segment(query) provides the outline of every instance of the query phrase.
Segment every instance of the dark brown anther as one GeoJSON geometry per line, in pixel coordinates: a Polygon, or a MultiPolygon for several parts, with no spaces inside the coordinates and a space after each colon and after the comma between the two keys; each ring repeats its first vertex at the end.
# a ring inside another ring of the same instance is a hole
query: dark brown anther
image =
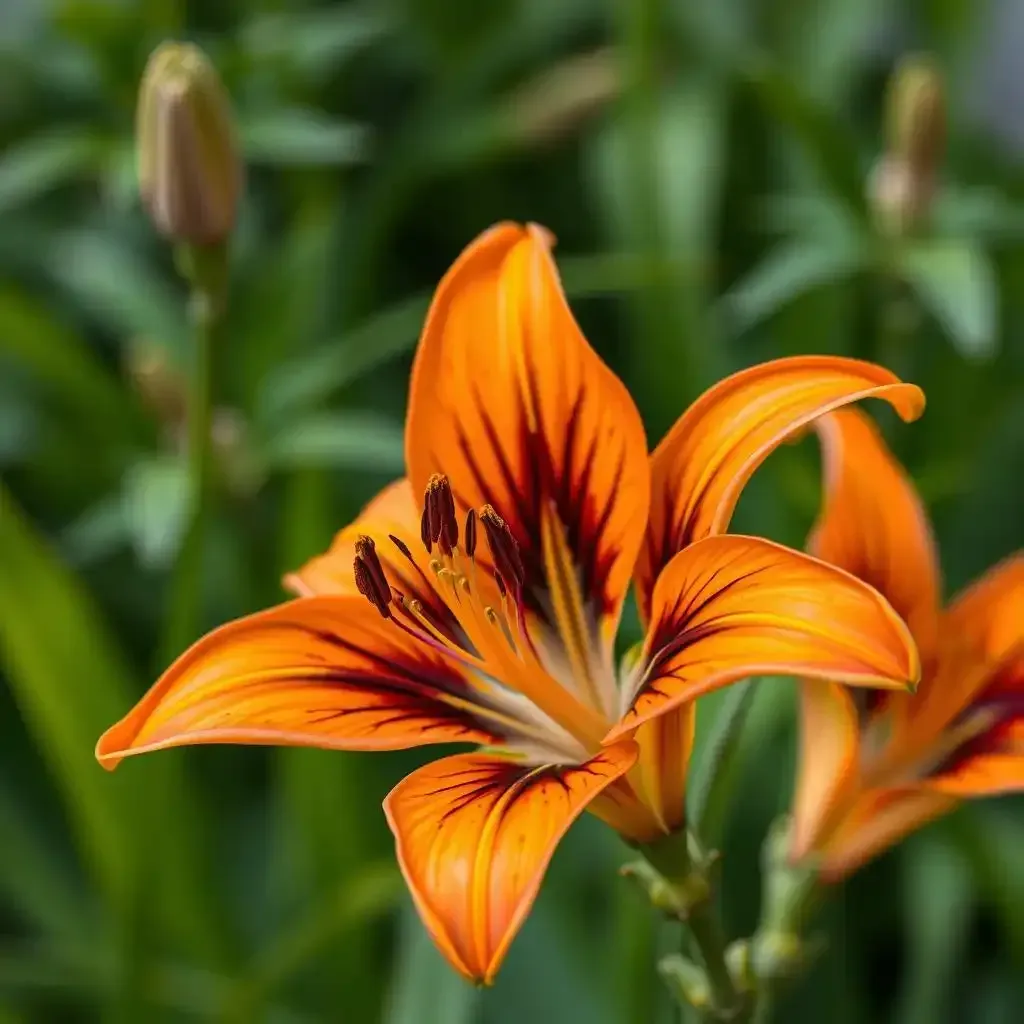
{"type": "Polygon", "coordinates": [[[425,499],[424,508],[421,517],[421,540],[428,554],[432,552],[433,539],[431,535],[429,509],[429,490],[425,499]]]}
{"type": "Polygon", "coordinates": [[[408,546],[399,538],[389,533],[389,538],[402,555],[409,561],[414,561],[412,554],[408,546]]]}
{"type": "Polygon", "coordinates": [[[464,533],[464,545],[466,554],[471,560],[474,556],[477,542],[477,515],[475,510],[471,508],[467,514],[464,533]]]}
{"type": "Polygon", "coordinates": [[[391,616],[389,606],[392,600],[392,592],[385,575],[373,541],[370,537],[363,535],[357,539],[355,546],[356,555],[353,564],[354,577],[358,591],[370,601],[385,619],[391,616]]]}
{"type": "Polygon", "coordinates": [[[506,597],[507,589],[500,573],[496,570],[494,570],[493,575],[502,599],[506,597]]]}
{"type": "Polygon", "coordinates": [[[486,533],[496,572],[501,577],[505,587],[517,595],[524,582],[525,572],[518,545],[507,524],[497,513],[489,503],[480,509],[479,517],[486,533]]]}
{"type": "Polygon", "coordinates": [[[440,474],[434,474],[428,482],[424,500],[424,514],[421,523],[421,536],[425,536],[424,542],[429,554],[432,543],[437,543],[445,556],[450,556],[453,549],[457,544],[459,535],[454,498],[448,478],[440,474]]]}

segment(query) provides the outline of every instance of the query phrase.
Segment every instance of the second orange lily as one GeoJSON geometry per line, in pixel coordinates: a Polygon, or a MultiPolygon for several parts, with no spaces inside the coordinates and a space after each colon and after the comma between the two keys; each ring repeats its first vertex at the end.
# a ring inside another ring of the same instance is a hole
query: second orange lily
{"type": "Polygon", "coordinates": [[[96,754],[110,768],[129,754],[194,743],[262,743],[376,751],[458,741],[485,748],[432,762],[401,781],[384,801],[400,864],[424,923],[453,966],[470,978],[490,982],[531,905],[556,844],[577,815],[588,808],[634,843],[649,843],[680,827],[695,697],[752,674],[794,674],[862,686],[908,688],[920,674],[916,650],[904,624],[877,591],[839,568],[764,540],[723,534],[743,484],[772,449],[823,413],[868,396],[885,398],[909,421],[924,405],[920,391],[870,363],[826,357],[791,358],[740,372],[705,393],[649,457],[641,419],[627,391],[582,337],[565,300],[544,229],[502,223],[477,238],[444,277],[429,312],[414,363],[406,431],[407,478],[384,490],[332,546],[286,581],[298,599],[215,630],[179,658],[132,711],[101,738],[96,754]],[[620,672],[614,664],[614,636],[631,579],[648,630],[641,654],[620,672]]]}
{"type": "Polygon", "coordinates": [[[916,491],[868,417],[858,410],[846,409],[818,421],[826,466],[826,498],[822,518],[812,538],[812,551],[875,585],[904,617],[916,637],[923,664],[922,684],[916,694],[848,693],[844,687],[811,682],[802,689],[802,756],[794,817],[793,858],[813,857],[825,880],[836,881],[928,821],[952,809],[961,799],[1024,789],[1024,555],[1018,553],[998,565],[942,609],[939,566],[926,513],[916,491]]]}

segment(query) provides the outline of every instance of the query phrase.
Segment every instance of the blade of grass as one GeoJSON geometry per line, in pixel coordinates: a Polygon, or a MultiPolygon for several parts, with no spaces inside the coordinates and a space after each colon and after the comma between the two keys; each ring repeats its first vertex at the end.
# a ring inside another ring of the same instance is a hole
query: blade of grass
{"type": "Polygon", "coordinates": [[[409,905],[404,914],[392,981],[389,1005],[384,1017],[384,1024],[470,1024],[478,1019],[477,1014],[480,992],[454,971],[445,961],[434,945],[414,910],[409,905]]]}
{"type": "MultiPolygon", "coordinates": [[[[402,882],[394,863],[388,861],[371,865],[343,881],[327,899],[317,898],[292,926],[284,928],[271,945],[257,955],[231,994],[226,998],[219,1018],[225,1024],[246,1024],[259,1019],[267,1003],[297,974],[330,949],[340,935],[363,930],[370,922],[394,909],[403,891],[402,882]]],[[[351,1011],[354,1004],[347,1000],[347,1009],[351,1011]]]]}
{"type": "Polygon", "coordinates": [[[174,936],[216,961],[223,951],[222,932],[214,924],[215,903],[205,889],[194,818],[195,806],[187,791],[179,759],[163,757],[124,767],[113,776],[103,772],[92,757],[100,733],[127,711],[137,691],[121,653],[87,592],[25,519],[7,491],[0,484],[0,654],[10,686],[30,732],[61,791],[76,840],[107,901],[123,922],[133,920],[144,882],[157,882],[155,893],[147,893],[147,905],[155,903],[174,936]]]}
{"type": "Polygon", "coordinates": [[[0,869],[0,889],[5,901],[23,920],[42,932],[56,937],[85,939],[97,926],[93,913],[77,879],[67,865],[56,856],[48,837],[43,834],[27,811],[5,785],[0,790],[0,869]]]}

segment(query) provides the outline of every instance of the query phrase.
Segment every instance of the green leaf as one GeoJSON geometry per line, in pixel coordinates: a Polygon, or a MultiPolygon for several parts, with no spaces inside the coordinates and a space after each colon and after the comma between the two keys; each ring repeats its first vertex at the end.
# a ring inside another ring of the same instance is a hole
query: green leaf
{"type": "Polygon", "coordinates": [[[697,730],[691,762],[691,783],[688,795],[688,812],[690,819],[696,823],[700,837],[713,846],[721,841],[727,825],[727,816],[734,803],[739,782],[758,753],[764,750],[784,722],[792,719],[794,694],[789,680],[779,677],[760,677],[699,698],[697,710],[697,730]]]}
{"type": "Polygon", "coordinates": [[[868,217],[865,189],[864,170],[855,141],[840,118],[809,95],[785,72],[765,58],[753,58],[741,66],[741,73],[770,116],[789,128],[824,185],[856,215],[858,221],[866,224],[868,217]]]}
{"type": "Polygon", "coordinates": [[[249,14],[243,23],[241,41],[250,58],[257,63],[279,59],[307,75],[319,77],[334,74],[350,59],[383,37],[390,28],[389,16],[381,9],[359,4],[320,10],[290,11],[286,14],[249,14]]]}
{"type": "Polygon", "coordinates": [[[384,1015],[384,1024],[469,1024],[477,1019],[479,992],[448,965],[428,935],[414,910],[409,906],[403,916],[388,1007],[384,1015]]]}
{"type": "Polygon", "coordinates": [[[780,243],[742,280],[721,301],[721,315],[727,332],[732,335],[741,334],[781,311],[785,306],[815,289],[853,275],[865,267],[867,250],[837,241],[827,243],[814,240],[796,239],[780,243]]]}
{"type": "Polygon", "coordinates": [[[149,567],[167,567],[178,554],[189,521],[190,485],[187,467],[182,459],[170,455],[136,463],[125,475],[123,487],[124,519],[141,563],[149,567]]]}
{"type": "Polygon", "coordinates": [[[105,426],[113,432],[121,431],[129,420],[129,410],[125,394],[115,378],[88,347],[86,341],[57,320],[44,306],[25,294],[10,287],[0,287],[0,355],[7,355],[53,392],[60,402],[92,423],[105,426]]]}
{"type": "Polygon", "coordinates": [[[309,354],[280,367],[271,374],[259,398],[257,416],[263,422],[268,424],[285,420],[297,410],[312,408],[380,366],[412,349],[419,334],[429,303],[427,296],[413,296],[373,316],[341,338],[325,343],[309,354]]]}
{"type": "Polygon", "coordinates": [[[360,469],[388,473],[401,473],[404,467],[404,441],[402,427],[390,419],[374,413],[353,411],[313,413],[282,426],[267,442],[264,453],[269,469],[288,470],[306,468],[360,469]]]}
{"type": "Polygon", "coordinates": [[[936,233],[946,238],[998,243],[1013,243],[1024,239],[1024,209],[993,189],[964,189],[951,184],[946,186],[939,194],[932,215],[936,233]]]}
{"type": "Polygon", "coordinates": [[[35,822],[24,802],[5,786],[0,788],[0,835],[4,836],[0,848],[0,888],[5,906],[11,907],[25,921],[39,930],[52,936],[86,938],[96,928],[87,903],[72,870],[56,856],[49,837],[35,822]]]}
{"type": "Polygon", "coordinates": [[[0,161],[0,215],[31,202],[55,188],[91,174],[98,167],[103,151],[103,143],[90,132],[77,127],[51,130],[6,147],[0,161]]]}
{"type": "Polygon", "coordinates": [[[321,165],[325,166],[348,165],[362,162],[368,157],[369,135],[365,128],[352,122],[338,120],[315,110],[299,108],[289,108],[252,115],[243,121],[240,132],[246,157],[251,163],[284,166],[321,165]]]}
{"type": "Polygon", "coordinates": [[[171,287],[140,254],[109,235],[82,229],[59,235],[51,246],[50,267],[55,277],[78,298],[80,302],[116,336],[127,338],[137,336],[165,346],[174,358],[180,361],[187,350],[189,336],[184,295],[171,287]]]}
{"type": "Polygon", "coordinates": [[[393,861],[381,864],[373,864],[345,877],[340,885],[326,899],[320,898],[292,925],[283,929],[271,946],[257,955],[225,1005],[221,1020],[245,1024],[262,1018],[260,1011],[289,980],[330,950],[339,937],[352,931],[363,932],[379,917],[394,910],[405,888],[393,861]]]}
{"type": "Polygon", "coordinates": [[[1018,851],[1024,848],[1024,824],[1017,815],[997,806],[971,805],[963,808],[948,820],[949,831],[959,850],[971,865],[977,885],[1002,928],[1013,955],[1018,962],[1024,961],[1024,876],[1015,867],[1018,851]]]}
{"type": "Polygon", "coordinates": [[[186,801],[181,762],[172,757],[134,764],[111,775],[97,765],[93,752],[100,734],[123,715],[138,695],[124,660],[101,615],[76,577],[33,529],[0,484],[0,664],[25,723],[62,794],[83,861],[98,880],[100,891],[121,919],[122,940],[130,950],[146,913],[157,908],[174,934],[192,941],[214,958],[221,932],[209,920],[216,907],[204,887],[195,846],[194,805],[186,801]],[[148,874],[160,882],[140,909],[138,902],[148,874]]]}
{"type": "MultiPolygon", "coordinates": [[[[728,688],[719,706],[702,751],[703,755],[691,773],[692,781],[688,787],[688,818],[696,824],[700,836],[707,842],[715,841],[706,833],[713,822],[717,827],[724,821],[725,809],[736,781],[737,765],[744,726],[756,693],[756,680],[750,679],[728,688]]],[[[716,827],[714,832],[719,833],[721,828],[716,827]]]]}
{"type": "Polygon", "coordinates": [[[84,854],[110,897],[124,899],[140,865],[139,837],[131,827],[135,780],[125,774],[111,778],[98,768],[92,753],[97,737],[130,706],[133,688],[122,660],[83,590],[33,533],[4,489],[0,494],[0,653],[10,687],[29,728],[62,789],[84,854]]]}
{"type": "Polygon", "coordinates": [[[994,270],[988,257],[980,247],[968,242],[946,241],[923,241],[908,245],[901,253],[899,265],[904,276],[916,293],[920,302],[944,328],[960,354],[969,359],[984,359],[994,354],[997,343],[998,290],[994,270]]]}
{"type": "Polygon", "coordinates": [[[937,1024],[954,1019],[952,1012],[953,985],[968,942],[970,920],[974,894],[969,870],[961,855],[953,848],[931,836],[920,836],[905,848],[903,861],[905,876],[905,917],[908,927],[908,955],[904,986],[896,1018],[902,1024],[937,1024]]]}
{"type": "Polygon", "coordinates": [[[31,454],[35,445],[39,424],[37,410],[23,390],[19,390],[17,385],[24,382],[7,379],[0,379],[0,468],[26,460],[31,454]]]}
{"type": "Polygon", "coordinates": [[[122,495],[114,494],[106,497],[95,505],[87,509],[64,529],[61,536],[61,547],[72,563],[86,565],[106,558],[129,543],[130,537],[124,501],[122,495]]]}

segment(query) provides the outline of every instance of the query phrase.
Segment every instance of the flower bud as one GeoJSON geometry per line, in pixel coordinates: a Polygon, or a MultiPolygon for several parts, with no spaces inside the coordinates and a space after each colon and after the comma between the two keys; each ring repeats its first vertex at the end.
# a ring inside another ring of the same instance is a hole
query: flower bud
{"type": "Polygon", "coordinates": [[[912,233],[926,223],[933,205],[946,141],[946,109],[943,82],[938,70],[924,57],[912,57],[903,59],[891,78],[887,99],[886,149],[876,164],[868,184],[868,194],[880,230],[885,234],[900,236],[912,233]]]}
{"type": "Polygon", "coordinates": [[[153,223],[164,236],[176,242],[195,245],[213,245],[224,241],[234,226],[243,175],[229,99],[216,71],[201,50],[190,44],[164,43],[151,54],[141,83],[137,112],[137,160],[140,194],[153,223]]]}
{"type": "Polygon", "coordinates": [[[946,107],[943,81],[938,70],[926,57],[914,56],[901,60],[890,81],[887,102],[887,155],[903,162],[913,178],[920,180],[934,180],[941,162],[946,143],[946,107]]]}

